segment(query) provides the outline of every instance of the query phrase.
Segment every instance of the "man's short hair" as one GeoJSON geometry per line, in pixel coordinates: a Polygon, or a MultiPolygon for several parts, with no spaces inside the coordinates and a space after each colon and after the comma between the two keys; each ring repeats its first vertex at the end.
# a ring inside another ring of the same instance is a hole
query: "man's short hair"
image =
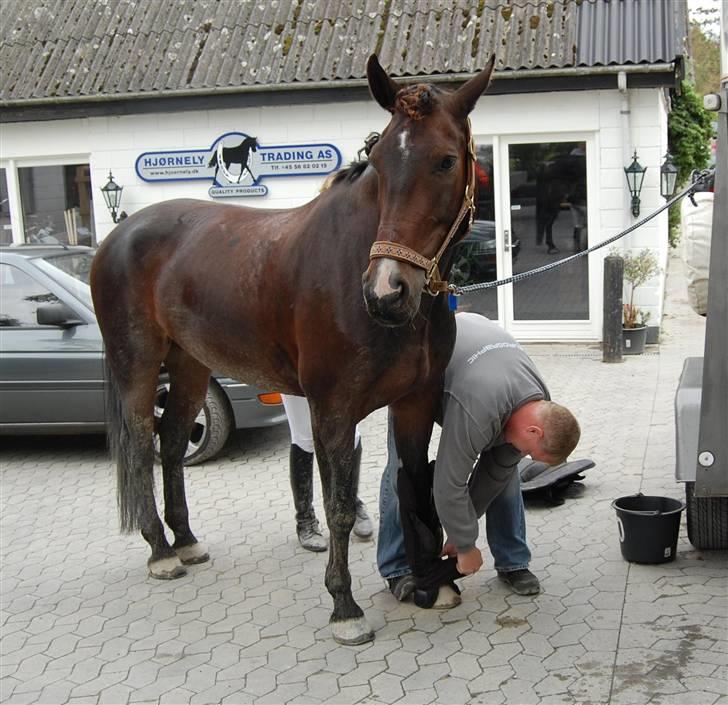
{"type": "Polygon", "coordinates": [[[540,415],[544,433],[542,441],[542,446],[545,451],[554,458],[556,464],[564,462],[573,451],[579,441],[581,432],[579,424],[575,417],[565,406],[545,400],[540,415]]]}

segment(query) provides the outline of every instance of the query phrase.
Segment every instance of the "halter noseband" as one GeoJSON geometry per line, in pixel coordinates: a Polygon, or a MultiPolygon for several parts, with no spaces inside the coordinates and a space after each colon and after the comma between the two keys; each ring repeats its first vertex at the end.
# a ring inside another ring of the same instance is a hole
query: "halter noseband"
{"type": "Polygon", "coordinates": [[[374,242],[370,251],[370,260],[378,258],[389,258],[408,263],[425,270],[426,274],[424,285],[424,290],[432,296],[448,291],[448,282],[441,279],[439,268],[439,261],[464,220],[468,218],[468,231],[472,225],[475,209],[475,163],[476,157],[475,148],[469,118],[467,123],[468,137],[468,180],[460,210],[436,255],[431,259],[426,258],[405,245],[379,240],[374,242]]]}

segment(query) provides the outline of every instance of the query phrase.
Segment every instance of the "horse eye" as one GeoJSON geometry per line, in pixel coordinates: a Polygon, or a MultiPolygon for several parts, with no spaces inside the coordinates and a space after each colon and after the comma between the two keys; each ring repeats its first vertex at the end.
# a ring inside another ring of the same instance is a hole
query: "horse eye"
{"type": "Polygon", "coordinates": [[[455,156],[450,156],[444,157],[440,164],[440,169],[444,171],[448,171],[452,169],[455,165],[457,160],[455,156]]]}

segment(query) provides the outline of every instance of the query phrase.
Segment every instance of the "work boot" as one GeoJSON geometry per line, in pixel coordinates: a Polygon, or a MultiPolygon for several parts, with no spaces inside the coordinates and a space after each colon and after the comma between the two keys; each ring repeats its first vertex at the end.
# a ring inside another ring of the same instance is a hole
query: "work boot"
{"type": "Polygon", "coordinates": [[[538,578],[527,569],[522,569],[511,571],[498,571],[498,575],[499,579],[509,585],[514,592],[520,595],[534,595],[540,593],[540,584],[538,578]]]}
{"type": "Polygon", "coordinates": [[[407,574],[391,578],[387,578],[387,585],[392,595],[399,601],[405,601],[416,590],[416,581],[413,574],[407,574]]]}
{"type": "Polygon", "coordinates": [[[373,525],[364,504],[358,495],[360,467],[361,467],[362,447],[361,442],[355,447],[354,455],[353,478],[353,487],[355,495],[355,506],[356,510],[355,521],[353,528],[353,532],[358,538],[366,540],[370,539],[373,534],[373,525]]]}
{"type": "Polygon", "coordinates": [[[290,480],[296,514],[296,528],[299,541],[304,549],[315,552],[322,552],[327,550],[328,542],[321,532],[313,507],[313,460],[314,454],[305,451],[293,443],[290,448],[290,459],[289,468],[290,480]]]}

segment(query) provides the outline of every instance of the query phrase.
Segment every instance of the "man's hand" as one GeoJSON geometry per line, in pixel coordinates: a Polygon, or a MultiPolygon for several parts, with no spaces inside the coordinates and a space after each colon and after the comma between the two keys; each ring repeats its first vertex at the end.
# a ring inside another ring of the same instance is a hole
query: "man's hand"
{"type": "Polygon", "coordinates": [[[474,547],[466,552],[457,552],[457,561],[456,566],[459,572],[464,575],[470,575],[478,571],[483,566],[483,561],[481,551],[476,547],[474,547]]]}
{"type": "Polygon", "coordinates": [[[446,556],[449,557],[457,557],[457,550],[453,543],[446,542],[444,545],[440,555],[442,557],[446,556]]]}

